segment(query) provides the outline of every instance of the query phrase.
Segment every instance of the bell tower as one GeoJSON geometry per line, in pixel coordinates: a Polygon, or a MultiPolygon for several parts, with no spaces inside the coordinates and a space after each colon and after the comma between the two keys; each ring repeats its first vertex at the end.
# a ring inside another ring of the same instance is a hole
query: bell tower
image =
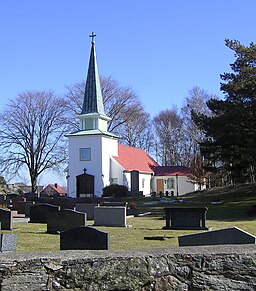
{"type": "Polygon", "coordinates": [[[107,122],[112,119],[105,114],[105,113],[97,62],[95,43],[94,39],[96,35],[93,33],[89,36],[92,38],[91,45],[91,49],[84,96],[82,112],[77,116],[80,120],[80,127],[79,131],[66,135],[69,139],[69,154],[68,177],[68,195],[72,197],[85,197],[89,195],[101,196],[103,187],[110,184],[110,157],[118,155],[118,137],[110,132],[107,131],[107,122]],[[90,176],[91,182],[95,187],[90,187],[92,193],[83,193],[83,191],[88,192],[85,180],[83,182],[83,169],[86,169],[85,177],[90,176]],[[82,184],[77,184],[80,179],[82,184]]]}

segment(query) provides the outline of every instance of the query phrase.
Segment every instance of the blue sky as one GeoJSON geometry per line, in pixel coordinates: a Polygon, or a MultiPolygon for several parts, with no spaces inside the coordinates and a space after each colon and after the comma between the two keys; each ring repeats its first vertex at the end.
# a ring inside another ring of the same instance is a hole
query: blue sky
{"type": "Polygon", "coordinates": [[[189,90],[196,85],[210,93],[222,96],[219,90],[221,73],[229,71],[229,63],[234,61],[233,52],[224,45],[224,38],[237,39],[246,45],[255,40],[256,30],[256,0],[225,0],[221,1],[199,0],[190,1],[170,0],[59,0],[0,0],[0,41],[1,45],[0,64],[0,108],[19,93],[28,90],[52,90],[59,94],[65,93],[65,87],[85,79],[87,70],[90,46],[89,34],[93,31],[97,34],[96,45],[100,75],[111,76],[125,86],[131,86],[139,96],[147,112],[154,116],[161,110],[176,105],[180,107],[189,90]]]}
{"type": "Polygon", "coordinates": [[[86,77],[90,47],[89,35],[93,31],[97,34],[96,45],[99,70],[102,76],[111,76],[125,86],[131,86],[140,98],[147,112],[154,116],[162,110],[176,105],[180,107],[189,90],[196,86],[221,97],[220,86],[220,74],[230,70],[229,65],[235,60],[233,52],[224,45],[224,38],[235,39],[246,45],[255,40],[256,30],[256,0],[186,0],[42,0],[0,0],[0,109],[4,108],[9,99],[15,98],[19,92],[30,90],[52,90],[59,94],[65,94],[65,86],[84,80],[86,77]]]}

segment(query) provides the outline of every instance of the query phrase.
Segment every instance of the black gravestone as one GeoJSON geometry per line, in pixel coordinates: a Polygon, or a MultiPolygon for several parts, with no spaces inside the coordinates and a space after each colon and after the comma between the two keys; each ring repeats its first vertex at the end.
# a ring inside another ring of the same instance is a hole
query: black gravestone
{"type": "Polygon", "coordinates": [[[47,223],[47,218],[48,214],[51,214],[60,210],[60,207],[58,206],[53,205],[45,203],[46,204],[40,204],[31,206],[30,209],[30,222],[33,223],[47,223]]]}
{"type": "Polygon", "coordinates": [[[11,211],[6,209],[0,208],[0,215],[1,229],[4,230],[12,230],[13,218],[12,213],[11,211]]]}
{"type": "Polygon", "coordinates": [[[79,227],[71,229],[67,231],[61,232],[60,237],[60,250],[109,250],[109,237],[108,233],[104,232],[92,227],[86,226],[81,226],[83,227],[79,227]]]}
{"type": "Polygon", "coordinates": [[[243,230],[236,227],[232,227],[230,228],[220,229],[218,230],[210,231],[194,234],[185,235],[181,236],[178,237],[179,245],[180,246],[193,246],[212,245],[235,244],[255,244],[256,242],[256,237],[249,233],[244,231],[243,230]]]}
{"type": "Polygon", "coordinates": [[[86,217],[86,213],[84,213],[69,209],[66,209],[55,212],[48,213],[47,220],[47,233],[51,233],[54,234],[71,229],[77,227],[81,226],[85,226],[87,221],[86,217]]]}
{"type": "Polygon", "coordinates": [[[193,230],[208,229],[206,226],[206,215],[208,208],[206,207],[202,208],[180,207],[167,207],[169,208],[164,208],[166,216],[166,226],[162,228],[165,229],[170,229],[185,230],[189,229],[193,230]]]}

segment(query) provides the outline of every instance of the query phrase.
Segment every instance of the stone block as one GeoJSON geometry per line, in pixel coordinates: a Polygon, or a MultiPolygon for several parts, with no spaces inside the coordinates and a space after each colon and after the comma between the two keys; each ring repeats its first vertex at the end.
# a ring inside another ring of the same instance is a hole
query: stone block
{"type": "Polygon", "coordinates": [[[256,237],[247,232],[243,231],[244,230],[237,228],[239,227],[230,227],[232,228],[227,228],[216,230],[199,233],[180,236],[178,237],[179,245],[180,246],[194,246],[213,245],[236,244],[255,244],[256,242],[256,237]]]}
{"type": "Polygon", "coordinates": [[[10,234],[2,233],[0,234],[1,240],[1,245],[0,243],[1,248],[1,252],[12,252],[16,251],[17,239],[17,234],[10,234]]]}
{"type": "Polygon", "coordinates": [[[74,228],[67,231],[61,232],[60,237],[60,250],[109,250],[109,237],[108,233],[104,232],[92,227],[82,226],[80,227],[74,228]]]}
{"type": "Polygon", "coordinates": [[[64,231],[77,227],[86,225],[86,213],[84,213],[69,209],[65,209],[57,212],[54,212],[48,213],[47,220],[47,233],[51,233],[55,234],[64,231]]]}
{"type": "Polygon", "coordinates": [[[126,207],[115,207],[107,206],[103,206],[101,207],[95,207],[94,214],[94,225],[103,226],[126,226],[126,207]]]}
{"type": "Polygon", "coordinates": [[[77,203],[75,206],[75,208],[76,210],[87,214],[87,219],[90,220],[94,220],[94,207],[99,206],[99,204],[93,203],[77,203]]]}
{"type": "Polygon", "coordinates": [[[33,223],[47,223],[47,219],[48,213],[51,214],[60,210],[60,207],[58,206],[53,205],[45,203],[46,204],[40,204],[34,205],[30,207],[30,222],[33,223]]]}
{"type": "Polygon", "coordinates": [[[0,208],[0,215],[1,229],[4,230],[12,230],[13,222],[13,215],[11,211],[6,209],[0,208]]]}
{"type": "Polygon", "coordinates": [[[164,208],[166,216],[166,223],[165,227],[162,228],[165,229],[175,229],[179,230],[196,229],[208,229],[206,226],[206,214],[208,210],[206,207],[202,208],[184,207],[167,207],[165,208],[164,208]]]}

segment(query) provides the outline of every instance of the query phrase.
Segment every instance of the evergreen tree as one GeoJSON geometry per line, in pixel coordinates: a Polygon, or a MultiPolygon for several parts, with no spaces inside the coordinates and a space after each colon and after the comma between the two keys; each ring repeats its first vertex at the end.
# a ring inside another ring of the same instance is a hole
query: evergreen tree
{"type": "Polygon", "coordinates": [[[213,170],[222,171],[229,174],[226,177],[228,183],[247,182],[255,182],[255,169],[256,153],[255,149],[256,143],[256,45],[252,43],[247,47],[243,46],[239,41],[226,40],[226,46],[235,51],[236,61],[231,66],[232,72],[221,75],[222,82],[221,89],[225,95],[224,100],[210,99],[207,104],[212,113],[211,117],[198,113],[193,113],[193,119],[198,126],[205,131],[207,138],[201,144],[201,149],[206,161],[208,161],[207,167],[213,170]]]}

